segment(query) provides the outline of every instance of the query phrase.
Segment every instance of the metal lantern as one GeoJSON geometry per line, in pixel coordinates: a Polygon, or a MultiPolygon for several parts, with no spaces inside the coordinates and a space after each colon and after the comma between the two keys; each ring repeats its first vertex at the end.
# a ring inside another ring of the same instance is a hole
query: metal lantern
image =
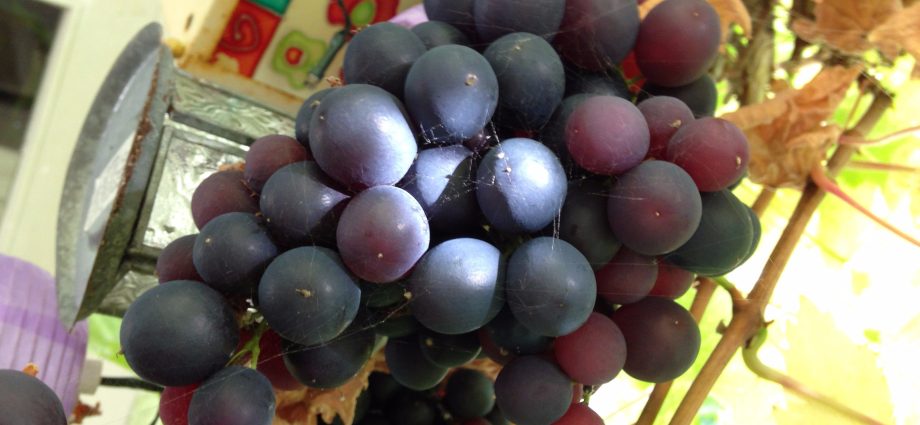
{"type": "Polygon", "coordinates": [[[66,324],[72,324],[95,312],[120,316],[140,293],[158,282],[153,272],[158,253],[175,238],[197,232],[189,208],[191,195],[201,180],[224,164],[242,161],[250,143],[256,138],[269,134],[293,134],[293,118],[196,78],[176,68],[169,50],[161,44],[162,30],[158,24],[151,24],[140,31],[120,55],[95,99],[80,134],[68,171],[58,220],[57,263],[58,296],[61,320],[66,324]]]}

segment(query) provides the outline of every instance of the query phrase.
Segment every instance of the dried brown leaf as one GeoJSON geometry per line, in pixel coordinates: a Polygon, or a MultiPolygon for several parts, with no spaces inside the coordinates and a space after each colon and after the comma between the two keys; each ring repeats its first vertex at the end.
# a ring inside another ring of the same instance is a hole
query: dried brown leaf
{"type": "Polygon", "coordinates": [[[721,117],[738,125],[748,137],[751,149],[751,157],[749,165],[749,175],[753,181],[771,187],[801,187],[813,166],[824,159],[826,150],[839,138],[842,129],[827,122],[845,95],[848,88],[861,72],[861,68],[835,66],[823,69],[814,79],[799,90],[788,88],[777,93],[773,98],[760,103],[746,106],[721,117]]]}
{"type": "MultiPolygon", "coordinates": [[[[905,50],[916,58],[920,64],[920,3],[916,3],[903,11],[891,17],[881,25],[874,29],[868,36],[869,41],[876,44],[884,55],[890,59],[896,57],[901,49],[905,50]]],[[[915,77],[918,69],[915,68],[915,77]]]]}
{"type": "MultiPolygon", "coordinates": [[[[718,14],[720,19],[720,26],[722,43],[726,42],[730,33],[729,29],[732,23],[737,24],[741,27],[745,34],[751,34],[752,28],[751,17],[746,7],[741,0],[708,0],[708,2],[715,10],[718,14]]],[[[639,6],[640,17],[644,19],[651,9],[665,0],[648,0],[639,6]]]]}
{"type": "Polygon", "coordinates": [[[874,47],[868,40],[869,33],[902,9],[901,0],[816,0],[815,13],[815,20],[796,19],[791,27],[798,36],[813,43],[819,43],[823,42],[846,54],[859,54],[874,47]]]}
{"type": "Polygon", "coordinates": [[[708,0],[717,12],[720,18],[722,43],[725,43],[729,37],[731,24],[737,24],[742,29],[744,34],[750,35],[752,32],[752,24],[750,15],[744,3],[740,0],[708,0]]]}

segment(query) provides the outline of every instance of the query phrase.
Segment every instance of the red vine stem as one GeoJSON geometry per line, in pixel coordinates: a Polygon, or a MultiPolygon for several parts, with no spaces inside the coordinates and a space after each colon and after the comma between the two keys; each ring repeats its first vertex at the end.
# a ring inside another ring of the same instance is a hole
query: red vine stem
{"type": "Polygon", "coordinates": [[[847,167],[859,169],[874,170],[892,172],[920,173],[920,167],[916,167],[907,165],[861,160],[854,160],[849,163],[847,167]]]}
{"type": "MultiPolygon", "coordinates": [[[[784,269],[790,258],[810,219],[826,193],[809,180],[805,186],[798,204],[754,287],[746,299],[735,303],[734,314],[722,337],[683,399],[671,421],[671,425],[686,425],[690,424],[720,375],[734,355],[764,324],[763,315],[767,304],[784,269]]],[[[877,93],[868,108],[854,128],[846,132],[844,136],[863,137],[872,129],[891,104],[891,98],[884,93],[877,93]]],[[[827,165],[828,175],[835,176],[848,161],[857,148],[851,145],[839,145],[827,165]]]]}
{"type": "MultiPolygon", "coordinates": [[[[651,425],[657,417],[663,405],[665,399],[674,381],[660,383],[655,385],[643,410],[641,413],[636,425],[651,425]]],[[[697,292],[691,305],[690,312],[693,318],[699,323],[708,306],[717,284],[711,278],[700,278],[699,283],[696,288],[697,292]]]]}
{"type": "Polygon", "coordinates": [[[854,199],[844,191],[832,180],[825,174],[823,167],[819,165],[812,169],[810,175],[815,184],[823,190],[837,197],[850,206],[862,213],[881,226],[914,245],[920,248],[920,241],[880,217],[854,199]]]}
{"type": "Polygon", "coordinates": [[[918,133],[920,133],[920,126],[914,126],[908,128],[902,129],[876,139],[868,140],[862,137],[841,137],[840,142],[842,144],[861,146],[878,145],[898,140],[898,139],[918,133]]]}

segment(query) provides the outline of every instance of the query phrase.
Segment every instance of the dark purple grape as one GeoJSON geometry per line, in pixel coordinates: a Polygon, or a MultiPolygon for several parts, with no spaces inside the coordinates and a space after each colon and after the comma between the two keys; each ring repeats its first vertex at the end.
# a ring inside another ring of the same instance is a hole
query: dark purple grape
{"type": "Polygon", "coordinates": [[[490,423],[490,425],[511,425],[505,417],[496,403],[496,404],[490,413],[486,417],[490,423]]]}
{"type": "Polygon", "coordinates": [[[294,343],[289,343],[284,346],[284,362],[287,368],[296,379],[308,387],[324,389],[335,388],[342,385],[357,374],[365,365],[372,355],[375,342],[375,334],[371,328],[359,329],[353,326],[337,337],[320,345],[304,346],[294,343]]]}
{"type": "Polygon", "coordinates": [[[546,352],[552,345],[554,339],[533,332],[518,321],[509,308],[505,308],[491,321],[480,329],[477,333],[484,352],[494,361],[500,364],[505,364],[513,358],[520,355],[540,354],[546,352]]]}
{"type": "Polygon", "coordinates": [[[448,377],[443,399],[445,406],[454,418],[463,420],[477,418],[488,414],[495,405],[495,395],[492,380],[479,371],[470,369],[458,369],[448,377]]]}
{"type": "Polygon", "coordinates": [[[554,345],[554,355],[557,363],[564,372],[574,381],[586,385],[600,385],[610,381],[621,371],[626,360],[626,344],[622,333],[613,321],[600,313],[592,313],[585,323],[572,333],[558,337],[554,345]]]}
{"type": "Polygon", "coordinates": [[[446,45],[433,48],[416,60],[406,77],[405,98],[406,106],[413,119],[419,124],[425,143],[440,143],[456,144],[477,135],[486,125],[491,118],[497,106],[499,92],[498,81],[488,61],[476,51],[468,47],[456,45],[446,45]]]}
{"type": "Polygon", "coordinates": [[[703,276],[718,276],[728,273],[742,263],[750,249],[753,236],[753,228],[750,216],[745,207],[730,191],[724,190],[719,192],[702,193],[702,218],[698,229],[686,243],[673,252],[665,256],[665,260],[677,266],[703,276]]]}
{"type": "Polygon", "coordinates": [[[409,336],[418,332],[422,329],[422,325],[410,314],[405,314],[396,316],[386,316],[381,318],[374,325],[374,329],[377,334],[391,338],[400,338],[409,336]]]}
{"type": "Polygon", "coordinates": [[[624,246],[617,253],[609,263],[605,265],[596,272],[597,288],[598,296],[613,304],[626,304],[636,302],[648,295],[654,285],[657,275],[657,258],[636,253],[624,246]]]}
{"type": "Polygon", "coordinates": [[[708,116],[713,116],[717,105],[718,95],[717,89],[714,80],[708,74],[704,74],[699,78],[688,84],[676,87],[665,87],[650,83],[644,84],[642,94],[644,97],[667,96],[678,98],[688,106],[696,118],[708,116]]]}
{"type": "Polygon", "coordinates": [[[408,425],[434,425],[438,412],[432,401],[422,393],[414,391],[403,390],[398,392],[386,407],[386,414],[391,424],[408,425]]]}
{"type": "Polygon", "coordinates": [[[689,84],[703,75],[717,55],[721,35],[719,16],[713,7],[704,0],[667,0],[654,7],[642,21],[634,50],[638,67],[648,82],[664,86],[673,87],[689,84]]]}
{"type": "Polygon", "coordinates": [[[422,150],[415,162],[406,175],[401,186],[418,201],[428,218],[432,232],[442,235],[453,235],[467,233],[479,224],[480,212],[476,197],[474,183],[476,177],[472,151],[460,145],[453,145],[422,150]]]}
{"type": "Polygon", "coordinates": [[[558,159],[547,147],[536,141],[524,138],[512,138],[504,141],[488,152],[481,162],[477,172],[477,198],[482,211],[492,226],[499,231],[507,233],[530,233],[538,231],[548,225],[558,214],[564,202],[567,186],[565,173],[558,159]]]}
{"type": "Polygon", "coordinates": [[[649,297],[639,302],[621,307],[611,316],[613,320],[623,333],[627,351],[624,371],[634,378],[649,382],[663,382],[672,380],[680,376],[691,366],[699,351],[701,338],[699,328],[691,315],[682,307],[669,298],[649,297]]]}
{"type": "Polygon", "coordinates": [[[621,246],[620,242],[611,230],[607,218],[607,190],[600,181],[592,179],[570,181],[566,199],[561,211],[559,223],[559,238],[570,243],[582,253],[595,270],[607,264],[621,246]]]}
{"type": "Polygon", "coordinates": [[[475,0],[424,0],[424,9],[428,18],[433,21],[438,21],[447,23],[457,28],[465,34],[472,40],[476,35],[476,30],[473,18],[473,4],[475,0]]]}
{"type": "Polygon", "coordinates": [[[400,303],[406,301],[406,290],[404,284],[400,282],[396,282],[391,284],[381,285],[362,281],[358,283],[361,288],[362,304],[372,309],[381,309],[395,306],[400,303]]]}
{"type": "Polygon", "coordinates": [[[332,250],[310,246],[292,249],[278,256],[266,269],[258,288],[260,310],[271,328],[286,339],[307,346],[323,343],[333,339],[349,326],[357,315],[361,293],[356,281],[350,276],[338,257],[332,250]]]}
{"type": "Polygon", "coordinates": [[[338,189],[336,184],[312,161],[304,161],[285,166],[272,175],[263,188],[260,200],[260,208],[266,220],[266,224],[275,240],[287,247],[293,247],[314,244],[334,247],[337,223],[350,197],[338,189]]]}
{"type": "Polygon", "coordinates": [[[197,234],[193,234],[180,237],[172,241],[165,247],[157,258],[156,267],[156,274],[160,283],[176,280],[186,280],[203,281],[203,279],[198,273],[194,266],[193,257],[193,248],[197,234]]]}
{"type": "Polygon", "coordinates": [[[556,37],[555,44],[564,58],[582,68],[595,71],[605,69],[609,69],[623,61],[634,46],[640,26],[638,8],[635,0],[566,0],[565,5],[565,14],[560,27],[560,32],[556,37]]]}
{"type": "Polygon", "coordinates": [[[680,268],[660,259],[658,262],[658,273],[653,287],[648,296],[671,298],[669,299],[677,299],[688,291],[692,285],[696,277],[694,273],[680,268]]]}
{"type": "Polygon", "coordinates": [[[593,410],[586,404],[576,402],[571,405],[563,417],[562,417],[551,425],[604,425],[604,420],[593,410]]]}
{"type": "Polygon", "coordinates": [[[638,108],[645,118],[650,131],[650,145],[648,157],[664,160],[669,140],[680,127],[693,121],[694,119],[693,113],[685,103],[679,99],[668,96],[658,96],[646,99],[638,104],[638,108]]]}
{"type": "Polygon", "coordinates": [[[476,28],[480,41],[491,42],[506,34],[517,32],[525,32],[535,34],[550,42],[559,29],[565,10],[565,0],[530,0],[526,1],[512,0],[473,0],[473,15],[476,28]]]}
{"type": "Polygon", "coordinates": [[[310,150],[309,134],[310,130],[310,126],[313,114],[316,109],[321,103],[324,98],[333,91],[336,87],[330,87],[318,91],[312,94],[301,106],[295,120],[295,138],[306,150],[308,157],[312,159],[312,154],[310,150]]]}
{"type": "Polygon", "coordinates": [[[622,76],[617,71],[595,72],[589,72],[569,69],[566,75],[565,96],[567,97],[579,94],[586,94],[612,96],[619,97],[631,101],[633,96],[622,76]]]}
{"type": "MultiPolygon", "coordinates": [[[[259,343],[260,355],[258,361],[257,370],[268,378],[274,388],[282,390],[302,390],[304,387],[290,372],[284,364],[283,350],[283,339],[274,331],[270,329],[266,329],[259,339],[259,343]]],[[[247,340],[252,337],[243,334],[241,340],[247,340]]]]}
{"type": "Polygon", "coordinates": [[[443,45],[454,44],[468,46],[471,44],[469,38],[461,31],[452,25],[445,22],[435,21],[427,21],[414,26],[411,30],[425,45],[429,49],[443,45]]]}
{"type": "Polygon", "coordinates": [[[573,160],[581,167],[596,174],[607,175],[615,175],[620,174],[638,165],[645,157],[649,148],[649,130],[644,118],[639,110],[630,102],[621,98],[610,96],[595,96],[583,101],[571,114],[566,124],[565,137],[567,148],[573,160]]]}
{"type": "Polygon", "coordinates": [[[539,237],[524,243],[515,250],[508,263],[506,290],[507,301],[516,318],[525,326],[536,333],[547,336],[565,335],[575,330],[585,322],[593,309],[597,292],[594,273],[584,256],[568,242],[548,237],[539,237]]]}
{"type": "Polygon", "coordinates": [[[371,401],[371,405],[378,408],[386,406],[391,398],[399,392],[402,387],[390,374],[377,371],[372,371],[368,378],[368,386],[366,392],[370,394],[371,401]]]}
{"type": "Polygon", "coordinates": [[[191,208],[193,219],[197,227],[201,229],[214,218],[225,213],[234,212],[255,213],[259,211],[258,196],[244,184],[244,173],[237,170],[227,170],[214,173],[203,180],[196,188],[191,199],[191,208]]]}
{"type": "Polygon", "coordinates": [[[233,311],[220,294],[200,282],[188,281],[172,281],[154,287],[140,295],[129,307],[123,318],[120,330],[120,340],[125,359],[135,373],[143,379],[165,386],[183,386],[197,383],[223,368],[238,344],[239,334],[233,311]]]}
{"type": "Polygon", "coordinates": [[[499,373],[494,385],[497,404],[506,418],[518,425],[538,425],[552,423],[564,415],[571,402],[573,389],[570,379],[554,363],[538,356],[521,356],[510,361],[499,373]]]}
{"type": "Polygon", "coordinates": [[[16,370],[0,370],[0,412],[2,412],[2,424],[7,425],[66,425],[68,421],[62,403],[54,391],[46,384],[37,378],[16,370]]]}
{"type": "Polygon", "coordinates": [[[762,232],[761,223],[759,218],[755,212],[750,208],[745,205],[751,219],[752,225],[752,240],[751,245],[747,253],[742,261],[742,263],[746,262],[756,251],[759,244],[762,232]]]}
{"type": "Polygon", "coordinates": [[[308,155],[304,147],[293,138],[283,135],[268,135],[255,140],[247,153],[244,175],[247,185],[256,192],[261,192],[266,181],[278,170],[286,165],[311,159],[308,155]]]}
{"type": "Polygon", "coordinates": [[[705,117],[682,126],[673,136],[669,142],[665,158],[684,169],[692,178],[700,192],[715,192],[727,188],[745,174],[749,160],[749,148],[747,139],[743,132],[731,122],[717,118],[705,117]]]}
{"type": "Polygon", "coordinates": [[[262,273],[279,251],[270,238],[268,231],[257,217],[251,214],[235,212],[221,215],[210,221],[197,236],[193,250],[193,259],[196,269],[207,284],[224,293],[249,295],[255,292],[262,273]]]}
{"type": "Polygon", "coordinates": [[[690,176],[678,166],[665,161],[649,160],[642,163],[618,177],[610,189],[606,210],[610,228],[623,245],[641,254],[654,256],[670,252],[684,244],[694,233],[699,224],[702,211],[700,196],[696,186],[690,176]]]}
{"type": "Polygon", "coordinates": [[[338,249],[346,266],[361,279],[376,283],[386,283],[395,281],[406,275],[428,248],[430,240],[430,233],[427,219],[422,208],[412,195],[401,189],[390,186],[378,186],[363,191],[351,200],[340,218],[336,235],[338,249]]]}
{"type": "Polygon", "coordinates": [[[404,386],[417,391],[425,390],[435,387],[446,376],[448,369],[436,365],[427,360],[423,355],[416,336],[412,335],[404,338],[393,338],[388,341],[385,348],[385,357],[390,373],[397,382],[404,386]]]}
{"type": "Polygon", "coordinates": [[[460,334],[474,331],[488,322],[497,314],[504,302],[503,266],[499,250],[487,242],[470,238],[461,238],[446,241],[430,249],[418,263],[407,282],[407,288],[411,294],[410,307],[414,316],[424,326],[439,333],[450,334],[460,334]]]}
{"type": "Polygon", "coordinates": [[[538,130],[545,125],[562,99],[565,89],[565,73],[561,60],[550,44],[543,39],[533,34],[519,32],[506,35],[492,42],[483,54],[494,70],[499,82],[499,106],[497,114],[503,125],[520,130],[538,130]]]}
{"type": "Polygon", "coordinates": [[[417,146],[403,109],[398,99],[378,87],[364,84],[349,84],[335,90],[324,98],[313,114],[310,130],[310,146],[316,162],[325,173],[352,191],[359,191],[372,186],[394,184],[402,178],[411,165],[417,153],[417,146]]]}
{"type": "Polygon", "coordinates": [[[271,425],[275,413],[275,395],[268,379],[258,371],[240,366],[229,366],[213,375],[198,388],[193,396],[189,409],[189,425],[271,425]]]}
{"type": "Polygon", "coordinates": [[[559,160],[569,178],[575,178],[585,172],[573,161],[566,145],[566,126],[571,115],[582,103],[595,95],[587,94],[576,94],[565,98],[556,109],[549,121],[543,129],[540,134],[539,140],[552,150],[559,160]]]}
{"type": "Polygon", "coordinates": [[[449,368],[460,366],[466,364],[474,359],[480,354],[481,348],[477,334],[474,332],[464,334],[452,335],[441,334],[425,329],[419,332],[419,341],[422,352],[429,361],[439,366],[449,368]]]}
{"type": "Polygon", "coordinates": [[[390,22],[379,22],[359,31],[349,42],[345,53],[343,66],[345,81],[349,84],[371,84],[382,88],[397,97],[403,95],[406,76],[411,66],[427,49],[421,39],[408,29],[390,22]]]}

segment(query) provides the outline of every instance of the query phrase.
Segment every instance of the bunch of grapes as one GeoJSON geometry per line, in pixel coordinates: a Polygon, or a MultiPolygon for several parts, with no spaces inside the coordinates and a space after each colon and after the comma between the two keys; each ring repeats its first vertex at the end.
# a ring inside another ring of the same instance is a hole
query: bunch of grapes
{"type": "Polygon", "coordinates": [[[156,266],[161,285],[141,295],[125,314],[120,334],[126,360],[141,378],[168,387],[161,413],[167,424],[269,425],[275,413],[275,389],[335,388],[358,374],[382,343],[389,375],[407,394],[362,424],[491,423],[493,409],[517,425],[602,423],[580,400],[578,388],[606,384],[622,371],[645,382],[664,382],[682,375],[697,357],[701,334],[692,316],[673,300],[687,291],[696,276],[721,276],[742,264],[754,251],[760,231],[757,217],[730,190],[745,175],[749,153],[744,134],[729,122],[711,117],[716,91],[706,71],[719,50],[719,17],[705,0],[665,0],[640,22],[636,0],[425,0],[424,7],[432,21],[408,29],[389,23],[374,24],[354,35],[344,59],[345,84],[320,91],[307,99],[296,118],[296,136],[270,135],[253,142],[243,168],[219,171],[203,181],[192,197],[192,212],[200,233],[175,240],[163,252],[156,266]],[[465,369],[449,372],[483,355],[503,365],[495,380],[465,369]],[[630,54],[645,83],[640,95],[632,94],[619,66],[630,54]],[[420,393],[435,388],[444,391],[443,410],[420,393]],[[430,411],[409,419],[413,402],[430,411]],[[260,356],[258,369],[244,367],[248,357],[260,356]]]}

